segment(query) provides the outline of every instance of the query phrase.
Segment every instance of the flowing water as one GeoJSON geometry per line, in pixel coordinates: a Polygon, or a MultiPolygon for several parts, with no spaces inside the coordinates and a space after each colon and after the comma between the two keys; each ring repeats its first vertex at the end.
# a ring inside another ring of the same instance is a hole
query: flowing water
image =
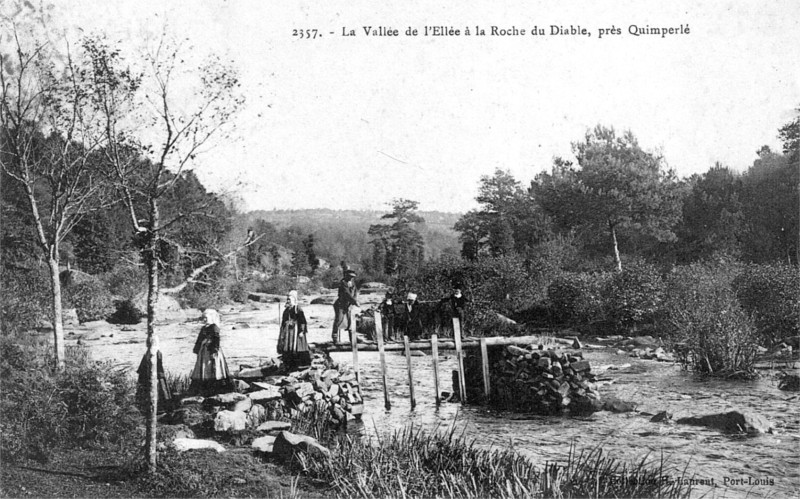
{"type": "MultiPolygon", "coordinates": [[[[571,445],[583,451],[600,447],[606,455],[637,463],[647,455],[656,463],[663,457],[670,468],[669,476],[713,480],[714,487],[702,485],[695,488],[699,497],[800,497],[800,397],[791,392],[778,391],[776,382],[767,375],[753,382],[702,380],[684,372],[674,364],[636,359],[616,354],[613,349],[587,350],[585,356],[598,378],[608,380],[601,385],[600,394],[638,403],[637,413],[616,414],[603,411],[585,418],[531,416],[490,410],[484,407],[447,403],[435,406],[432,362],[429,355],[412,357],[416,406],[411,410],[406,359],[402,354],[386,352],[391,409],[386,411],[377,352],[360,352],[359,357],[365,413],[361,423],[353,422],[348,430],[368,435],[414,424],[430,430],[456,428],[482,447],[513,448],[538,463],[566,460],[571,445]],[[676,418],[739,410],[758,412],[775,425],[776,433],[754,436],[736,436],[701,427],[649,422],[650,415],[667,409],[676,418]]],[[[232,372],[242,364],[257,365],[262,357],[276,355],[278,304],[259,311],[223,311],[222,346],[232,372]]],[[[144,352],[144,333],[142,325],[124,330],[115,326],[93,329],[77,329],[67,338],[91,347],[94,358],[115,360],[135,367],[144,352]]],[[[158,328],[166,371],[188,375],[196,359],[191,350],[201,323],[191,320],[180,323],[165,324],[158,328]]],[[[318,342],[330,339],[331,306],[312,305],[304,307],[309,321],[309,342],[318,342]]],[[[453,351],[440,351],[440,390],[452,390],[451,373],[456,367],[453,351]]],[[[333,353],[333,358],[342,363],[352,363],[351,353],[333,353]]]]}

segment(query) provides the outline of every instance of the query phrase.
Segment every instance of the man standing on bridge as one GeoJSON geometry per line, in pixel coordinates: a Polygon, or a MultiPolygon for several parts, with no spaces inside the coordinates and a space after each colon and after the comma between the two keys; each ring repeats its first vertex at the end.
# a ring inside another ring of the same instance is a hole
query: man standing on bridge
{"type": "Polygon", "coordinates": [[[332,333],[332,340],[335,344],[339,342],[339,332],[342,327],[344,321],[346,320],[346,327],[352,342],[352,337],[354,324],[351,307],[359,307],[358,296],[358,289],[355,282],[356,273],[352,270],[346,270],[343,279],[340,281],[338,289],[338,296],[333,305],[335,314],[332,333]]]}

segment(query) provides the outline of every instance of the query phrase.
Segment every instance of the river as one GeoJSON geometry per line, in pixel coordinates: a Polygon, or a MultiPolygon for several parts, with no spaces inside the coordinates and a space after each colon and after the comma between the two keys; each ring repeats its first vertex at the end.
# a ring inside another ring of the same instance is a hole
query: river
{"type": "MultiPolygon", "coordinates": [[[[677,365],[637,359],[617,354],[614,349],[586,350],[585,357],[600,378],[610,380],[601,385],[600,394],[638,403],[637,413],[616,414],[603,411],[586,418],[530,416],[490,410],[485,407],[446,403],[437,408],[434,401],[433,373],[430,355],[412,357],[416,407],[411,409],[405,356],[386,352],[391,409],[385,409],[377,352],[360,352],[359,359],[365,406],[363,421],[351,423],[349,431],[365,434],[389,431],[412,423],[428,429],[449,429],[453,424],[477,445],[498,448],[511,447],[538,463],[566,460],[571,444],[581,451],[600,447],[605,454],[636,463],[648,454],[654,462],[664,457],[673,477],[685,476],[714,481],[714,487],[696,487],[698,497],[800,497],[800,397],[795,393],[778,390],[773,371],[763,371],[760,379],[749,382],[700,379],[682,371],[677,365]],[[710,429],[667,423],[651,423],[649,415],[668,410],[676,418],[732,411],[754,411],[764,416],[775,426],[775,433],[755,436],[726,435],[710,429]],[[619,370],[608,366],[627,366],[619,370]]],[[[222,346],[232,372],[243,364],[257,365],[264,356],[275,356],[279,304],[257,304],[223,310],[222,346]]],[[[144,352],[144,325],[125,327],[95,324],[67,330],[67,345],[80,343],[91,348],[93,357],[135,367],[144,352]]],[[[200,325],[198,313],[183,320],[161,324],[158,328],[166,371],[188,374],[195,361],[192,349],[200,325]]],[[[333,309],[328,305],[305,305],[311,343],[329,340],[333,309]]],[[[440,351],[440,381],[442,390],[451,391],[451,371],[456,367],[453,351],[440,351]]],[[[351,353],[333,353],[334,360],[351,364],[351,353]]]]}

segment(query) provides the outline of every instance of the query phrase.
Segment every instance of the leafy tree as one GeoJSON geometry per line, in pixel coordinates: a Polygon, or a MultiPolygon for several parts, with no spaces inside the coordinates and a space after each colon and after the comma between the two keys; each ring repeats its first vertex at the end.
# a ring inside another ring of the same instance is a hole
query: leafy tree
{"type": "Polygon", "coordinates": [[[531,192],[545,210],[563,228],[587,229],[607,233],[617,269],[622,270],[618,238],[620,232],[645,234],[660,240],[673,240],[676,236],[671,230],[680,218],[681,200],[680,189],[672,171],[663,171],[661,158],[642,149],[631,132],[626,132],[619,137],[613,129],[599,126],[586,134],[584,141],[572,144],[577,160],[577,168],[565,161],[557,161],[552,172],[538,175],[531,187],[531,192]]]}
{"type": "Polygon", "coordinates": [[[779,129],[779,137],[783,142],[783,152],[788,158],[789,163],[799,167],[797,162],[800,162],[800,106],[794,110],[797,116],[791,121],[779,129]]]}
{"type": "Polygon", "coordinates": [[[367,234],[373,238],[371,242],[375,249],[375,262],[381,261],[387,275],[400,275],[418,267],[424,259],[424,242],[420,233],[415,226],[424,222],[423,218],[416,213],[419,202],[403,199],[395,199],[392,204],[392,212],[382,216],[381,220],[395,220],[391,225],[383,224],[375,224],[370,226],[367,234]]]}
{"type": "Polygon", "coordinates": [[[476,199],[481,205],[480,210],[473,210],[462,216],[453,228],[460,233],[462,245],[462,254],[465,258],[474,259],[483,254],[496,257],[510,254],[514,252],[522,252],[544,240],[550,234],[549,221],[530,195],[509,172],[497,169],[492,176],[482,176],[479,183],[478,195],[476,199]]]}
{"type": "Polygon", "coordinates": [[[746,226],[743,251],[747,260],[755,262],[783,261],[792,264],[797,263],[799,225],[798,221],[799,203],[800,167],[796,164],[791,164],[789,157],[771,151],[767,146],[759,150],[759,156],[743,177],[742,203],[746,226]]]}
{"type": "Polygon", "coordinates": [[[677,230],[680,241],[679,251],[684,262],[689,262],[707,259],[716,253],[737,257],[741,251],[741,241],[744,230],[744,217],[741,199],[742,177],[721,164],[717,164],[704,174],[696,175],[689,179],[690,191],[684,200],[682,212],[682,220],[677,230]]]}

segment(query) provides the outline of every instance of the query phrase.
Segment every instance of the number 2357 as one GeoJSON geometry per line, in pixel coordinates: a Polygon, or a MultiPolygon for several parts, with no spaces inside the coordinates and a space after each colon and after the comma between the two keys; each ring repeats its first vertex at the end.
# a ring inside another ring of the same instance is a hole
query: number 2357
{"type": "Polygon", "coordinates": [[[292,29],[292,37],[297,37],[301,39],[315,39],[321,36],[318,32],[318,29],[292,29]]]}

